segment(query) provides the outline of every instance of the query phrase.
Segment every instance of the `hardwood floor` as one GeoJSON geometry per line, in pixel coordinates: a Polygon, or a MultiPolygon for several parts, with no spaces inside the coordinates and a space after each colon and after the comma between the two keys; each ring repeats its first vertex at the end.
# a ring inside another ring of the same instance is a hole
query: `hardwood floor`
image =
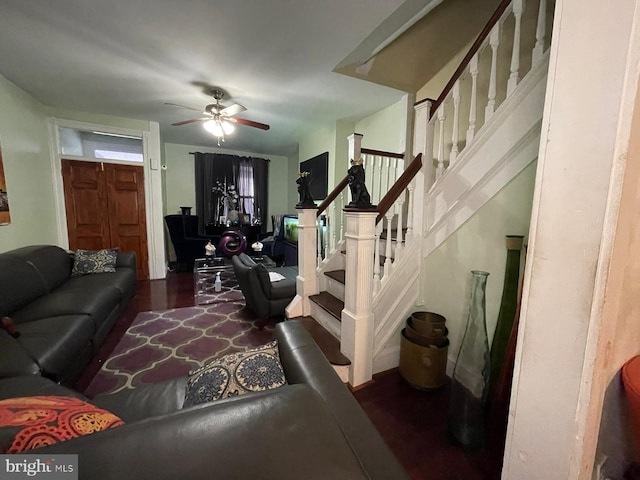
{"type": "MultiPolygon", "coordinates": [[[[369,416],[399,460],[413,479],[446,480],[480,480],[500,478],[487,473],[486,460],[483,452],[467,452],[451,442],[447,434],[446,420],[448,401],[448,386],[434,391],[422,391],[409,386],[395,369],[375,376],[374,381],[353,394],[369,416]]],[[[93,362],[89,365],[76,385],[77,390],[84,390],[111,352],[138,312],[183,307],[194,305],[193,286],[193,277],[192,273],[170,272],[165,280],[139,281],[138,292],[124,316],[114,328],[101,348],[93,362]]]]}

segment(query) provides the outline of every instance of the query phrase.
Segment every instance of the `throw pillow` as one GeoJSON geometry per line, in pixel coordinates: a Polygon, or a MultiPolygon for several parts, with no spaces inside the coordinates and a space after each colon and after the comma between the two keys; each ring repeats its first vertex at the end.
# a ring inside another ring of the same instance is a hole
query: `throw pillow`
{"type": "Polygon", "coordinates": [[[88,250],[79,249],[75,252],[72,272],[72,276],[77,276],[98,273],[112,273],[116,271],[116,265],[118,250],[117,248],[110,248],[112,249],[88,250]]]}
{"type": "Polygon", "coordinates": [[[196,370],[190,372],[183,407],[187,407],[220,399],[255,392],[278,388],[286,384],[284,373],[280,362],[277,341],[275,340],[265,345],[240,352],[225,355],[196,370]]]}
{"type": "Polygon", "coordinates": [[[7,453],[19,453],[118,426],[124,423],[121,419],[109,412],[82,400],[71,397],[55,396],[33,396],[0,400],[0,450],[5,449],[7,453]]]}

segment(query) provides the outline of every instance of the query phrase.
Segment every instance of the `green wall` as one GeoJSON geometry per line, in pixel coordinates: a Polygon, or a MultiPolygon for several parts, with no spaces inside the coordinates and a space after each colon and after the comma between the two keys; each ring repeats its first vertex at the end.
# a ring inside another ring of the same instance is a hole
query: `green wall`
{"type": "Polygon", "coordinates": [[[11,215],[11,224],[0,227],[0,252],[31,244],[55,244],[57,240],[56,215],[55,216],[51,163],[49,149],[48,130],[44,105],[0,75],[0,140],[11,215]]]}
{"type": "Polygon", "coordinates": [[[355,127],[355,131],[363,135],[362,143],[362,147],[389,152],[398,153],[403,153],[405,148],[406,115],[405,102],[401,100],[367,117],[356,123],[355,127]]]}
{"type": "Polygon", "coordinates": [[[454,360],[463,335],[468,313],[468,303],[471,270],[483,270],[490,273],[487,284],[487,326],[490,342],[494,332],[502,293],[506,261],[505,235],[525,235],[525,246],[527,241],[532,206],[536,161],[527,167],[442,244],[426,258],[423,266],[426,278],[424,293],[425,303],[420,309],[440,313],[446,317],[451,344],[449,350],[449,358],[454,360]]]}
{"type": "Polygon", "coordinates": [[[197,213],[195,207],[195,189],[194,156],[189,153],[194,151],[231,154],[245,156],[257,156],[270,159],[269,170],[269,193],[267,218],[274,214],[288,213],[294,210],[291,201],[297,195],[295,186],[295,182],[289,182],[289,170],[290,158],[280,156],[257,154],[249,152],[233,151],[207,147],[165,143],[163,150],[163,163],[166,167],[163,185],[165,214],[180,213],[180,206],[189,206],[194,207],[192,212],[197,213]]]}

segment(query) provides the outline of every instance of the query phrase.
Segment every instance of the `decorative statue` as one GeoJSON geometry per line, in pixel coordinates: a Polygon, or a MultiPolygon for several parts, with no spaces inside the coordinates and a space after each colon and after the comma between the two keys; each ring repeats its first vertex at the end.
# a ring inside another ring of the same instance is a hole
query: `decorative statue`
{"type": "Polygon", "coordinates": [[[296,205],[296,208],[315,208],[316,206],[312,196],[310,192],[310,176],[309,172],[300,172],[297,181],[296,179],[297,186],[298,184],[299,201],[296,205]]]}
{"type": "Polygon", "coordinates": [[[348,183],[351,193],[352,201],[344,207],[348,208],[371,208],[372,206],[370,199],[370,195],[365,184],[365,173],[362,159],[357,160],[351,160],[351,166],[348,170],[348,183]]]}

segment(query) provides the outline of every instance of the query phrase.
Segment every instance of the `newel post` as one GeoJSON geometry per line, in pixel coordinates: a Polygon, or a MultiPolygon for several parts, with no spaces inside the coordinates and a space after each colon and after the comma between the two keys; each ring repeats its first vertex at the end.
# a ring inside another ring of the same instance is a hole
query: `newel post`
{"type": "Polygon", "coordinates": [[[346,220],[346,261],[345,284],[345,300],[341,318],[341,352],[352,361],[349,374],[349,383],[354,387],[372,380],[373,368],[374,334],[375,329],[372,309],[373,275],[373,264],[375,240],[375,229],[377,212],[373,210],[354,210],[344,209],[346,220]]]}
{"type": "Polygon", "coordinates": [[[297,209],[298,213],[298,274],[296,278],[296,295],[285,311],[287,318],[291,318],[310,315],[310,311],[309,296],[319,293],[319,287],[316,269],[316,242],[317,228],[316,221],[317,209],[313,208],[306,208],[302,209],[297,209]]]}

